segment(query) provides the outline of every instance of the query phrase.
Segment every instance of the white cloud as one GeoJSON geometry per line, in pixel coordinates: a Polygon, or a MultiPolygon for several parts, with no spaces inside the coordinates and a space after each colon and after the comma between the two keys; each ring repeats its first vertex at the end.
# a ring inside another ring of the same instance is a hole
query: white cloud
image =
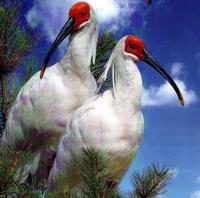
{"type": "Polygon", "coordinates": [[[181,75],[182,74],[182,70],[184,65],[182,62],[176,62],[172,65],[171,74],[176,77],[181,75]]]}
{"type": "MultiPolygon", "coordinates": [[[[197,190],[191,193],[191,198],[200,198],[200,190],[197,190]]],[[[195,182],[200,183],[200,177],[197,177],[195,182]]]]}
{"type": "MultiPolygon", "coordinates": [[[[51,41],[55,38],[57,34],[66,21],[68,17],[68,12],[70,8],[74,3],[79,0],[56,0],[58,1],[50,0],[35,0],[33,6],[26,16],[27,21],[30,26],[34,28],[39,27],[47,34],[51,41]]],[[[118,30],[118,29],[128,25],[131,22],[130,19],[131,14],[138,9],[140,4],[144,3],[143,1],[137,0],[97,0],[84,0],[91,4],[94,8],[96,12],[99,22],[106,24],[112,24],[108,27],[112,30],[118,30]]]]}
{"type": "Polygon", "coordinates": [[[178,177],[179,173],[179,169],[177,168],[172,170],[173,176],[174,179],[178,177]]]}
{"type": "Polygon", "coordinates": [[[197,177],[196,182],[199,183],[200,183],[200,177],[197,177]]]}
{"type": "Polygon", "coordinates": [[[194,191],[192,194],[191,192],[191,198],[200,198],[200,190],[196,190],[198,191],[194,191]]]}
{"type": "MultiPolygon", "coordinates": [[[[143,106],[154,106],[173,105],[178,104],[178,101],[177,96],[170,84],[167,82],[165,82],[165,83],[159,86],[151,86],[147,89],[144,89],[143,96],[143,106]]],[[[185,100],[185,105],[187,106],[197,101],[197,97],[195,92],[192,90],[187,88],[185,83],[183,81],[176,79],[175,80],[175,81],[177,84],[182,93],[185,100]]]]}
{"type": "Polygon", "coordinates": [[[68,4],[67,2],[63,0],[59,0],[55,1],[51,0],[52,1],[46,0],[41,1],[39,0],[35,0],[32,8],[28,13],[26,16],[27,21],[30,26],[34,28],[39,27],[51,41],[54,40],[59,31],[66,21],[67,17],[68,4]]]}
{"type": "Polygon", "coordinates": [[[155,198],[164,198],[166,196],[162,195],[159,195],[155,198]]]}
{"type": "MultiPolygon", "coordinates": [[[[148,88],[144,88],[142,103],[143,106],[154,106],[173,105],[178,105],[178,101],[179,103],[177,96],[175,92],[171,86],[166,80],[165,83],[161,84],[160,86],[156,86],[152,85],[148,88]]],[[[185,106],[189,106],[191,104],[195,103],[197,100],[197,96],[195,92],[191,89],[186,86],[185,82],[181,80],[179,75],[182,73],[183,64],[181,63],[174,63],[172,66],[171,74],[175,76],[175,81],[177,84],[179,88],[182,93],[185,100],[185,106]]]]}
{"type": "Polygon", "coordinates": [[[117,17],[120,11],[120,7],[118,3],[115,2],[117,1],[111,0],[109,2],[109,4],[107,0],[96,1],[92,0],[88,0],[88,1],[94,8],[97,14],[100,21],[101,22],[103,22],[109,19],[111,19],[117,17]]]}

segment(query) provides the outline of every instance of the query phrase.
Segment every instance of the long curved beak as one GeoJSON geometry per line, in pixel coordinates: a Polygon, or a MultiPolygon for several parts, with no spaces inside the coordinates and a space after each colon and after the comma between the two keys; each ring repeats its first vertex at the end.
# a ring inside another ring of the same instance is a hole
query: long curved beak
{"type": "Polygon", "coordinates": [[[157,61],[145,47],[143,51],[144,57],[144,62],[145,62],[151,66],[165,78],[170,84],[174,89],[177,95],[182,106],[184,106],[184,99],[181,92],[180,91],[177,85],[167,72],[165,71],[157,61]]]}
{"type": "Polygon", "coordinates": [[[50,59],[54,53],[57,48],[61,43],[71,32],[73,28],[74,22],[75,24],[75,19],[72,17],[70,17],[58,35],[50,48],[47,54],[41,69],[40,75],[40,79],[42,79],[47,66],[50,59]]]}

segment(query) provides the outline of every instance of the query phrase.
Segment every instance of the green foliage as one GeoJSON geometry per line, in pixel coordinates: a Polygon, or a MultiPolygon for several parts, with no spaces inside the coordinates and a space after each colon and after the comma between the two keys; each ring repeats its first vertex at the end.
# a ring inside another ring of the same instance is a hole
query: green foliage
{"type": "Polygon", "coordinates": [[[8,74],[13,72],[16,68],[23,60],[24,56],[29,52],[32,46],[32,40],[31,38],[21,26],[20,21],[20,9],[19,4],[18,4],[14,1],[15,2],[7,1],[0,0],[0,22],[1,20],[0,27],[0,75],[8,75],[8,74]]]}
{"type": "Polygon", "coordinates": [[[138,172],[134,172],[132,181],[135,188],[132,193],[132,198],[153,198],[165,192],[165,190],[164,190],[168,183],[171,178],[172,180],[173,175],[173,171],[171,171],[171,169],[167,167],[159,168],[158,166],[154,165],[150,166],[152,167],[148,167],[146,171],[142,171],[144,172],[141,174],[138,172]]]}
{"type": "Polygon", "coordinates": [[[103,153],[94,149],[84,149],[82,155],[81,160],[77,163],[78,167],[77,166],[79,173],[82,186],[82,191],[83,197],[98,198],[104,198],[113,196],[117,192],[116,187],[116,183],[108,173],[108,159],[103,154],[103,153]]]}
{"type": "Polygon", "coordinates": [[[19,197],[23,197],[40,198],[43,193],[45,189],[45,187],[46,181],[43,179],[37,176],[29,176],[29,177],[26,182],[20,183],[20,182],[16,180],[16,176],[19,174],[19,170],[21,170],[21,167],[29,161],[31,156],[29,151],[21,152],[16,152],[9,150],[4,149],[0,149],[0,198],[2,197],[6,197],[9,195],[18,195],[19,197]]]}
{"type": "Polygon", "coordinates": [[[3,97],[4,105],[3,112],[5,121],[6,121],[8,114],[8,113],[10,110],[10,108],[13,103],[13,102],[15,99],[20,88],[20,84],[16,82],[16,79],[14,74],[12,74],[8,75],[5,79],[4,77],[3,84],[3,97]]]}
{"type": "Polygon", "coordinates": [[[21,78],[21,86],[23,86],[23,84],[27,82],[36,72],[36,68],[35,66],[37,65],[37,61],[36,58],[32,57],[23,63],[25,64],[23,65],[26,65],[25,71],[22,77],[21,78]]]}
{"type": "Polygon", "coordinates": [[[158,166],[154,165],[149,167],[140,174],[137,170],[133,174],[132,180],[134,187],[130,195],[123,195],[119,192],[117,182],[113,180],[108,171],[108,158],[100,151],[93,149],[84,149],[81,157],[80,161],[76,161],[72,163],[72,166],[76,168],[80,177],[81,186],[81,191],[79,195],[71,195],[67,193],[63,194],[58,194],[55,198],[154,198],[161,194],[165,192],[165,189],[169,181],[173,177],[173,173],[170,168],[166,167],[159,168],[158,166]]]}
{"type": "MultiPolygon", "coordinates": [[[[91,65],[91,71],[95,79],[98,80],[104,69],[104,66],[109,59],[111,53],[115,46],[117,42],[114,38],[114,37],[109,31],[105,30],[100,36],[98,40],[97,49],[96,59],[96,63],[95,65],[91,65]]],[[[105,82],[103,86],[103,90],[104,90],[111,87],[112,85],[111,80],[111,76],[110,74],[110,78],[105,82]]]]}
{"type": "Polygon", "coordinates": [[[30,152],[21,152],[21,153],[1,148],[0,151],[0,197],[5,197],[12,194],[17,194],[22,195],[27,194],[32,196],[30,197],[35,197],[39,193],[34,191],[35,187],[35,182],[37,182],[33,180],[32,182],[28,183],[28,182],[20,184],[19,182],[15,180],[15,177],[20,169],[20,167],[28,162],[30,158],[30,152]]]}
{"type": "Polygon", "coordinates": [[[17,1],[7,0],[0,0],[0,137],[4,129],[7,115],[9,111],[10,107],[16,96],[18,88],[15,77],[14,78],[14,73],[16,69],[19,65],[23,65],[24,59],[30,51],[33,44],[33,40],[26,31],[21,25],[20,20],[20,5],[17,1]],[[13,89],[11,88],[13,84],[15,85],[13,89]],[[12,79],[16,81],[13,83],[12,79]]]}
{"type": "MultiPolygon", "coordinates": [[[[78,174],[80,178],[81,186],[80,193],[79,195],[75,195],[67,193],[61,193],[54,195],[48,195],[48,198],[116,198],[153,198],[165,192],[165,189],[169,181],[173,176],[173,172],[167,167],[160,168],[154,165],[153,165],[141,174],[138,172],[134,172],[132,180],[134,187],[133,191],[131,192],[130,196],[125,196],[121,195],[118,189],[118,183],[114,180],[113,180],[111,175],[109,175],[108,166],[108,158],[100,151],[93,149],[85,149],[82,153],[80,160],[72,162],[72,167],[77,169],[78,174]]],[[[0,198],[5,197],[12,194],[28,197],[35,198],[39,198],[44,193],[45,189],[46,182],[45,180],[35,176],[33,177],[29,177],[27,181],[23,183],[20,183],[14,179],[17,174],[20,167],[27,163],[30,159],[30,152],[17,153],[13,151],[9,151],[4,149],[0,149],[0,198]]]]}

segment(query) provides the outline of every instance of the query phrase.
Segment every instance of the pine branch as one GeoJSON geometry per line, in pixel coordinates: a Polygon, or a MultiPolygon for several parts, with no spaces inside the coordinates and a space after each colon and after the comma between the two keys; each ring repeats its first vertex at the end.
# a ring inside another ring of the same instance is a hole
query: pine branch
{"type": "Polygon", "coordinates": [[[135,188],[131,194],[131,197],[134,198],[153,198],[161,194],[165,193],[165,188],[167,185],[170,179],[172,179],[173,175],[173,171],[169,168],[167,167],[159,168],[158,166],[154,165],[150,166],[152,167],[148,167],[146,171],[142,171],[144,172],[141,174],[137,172],[134,172],[132,181],[135,188]]]}
{"type": "Polygon", "coordinates": [[[44,183],[40,178],[34,177],[31,182],[27,182],[21,183],[15,180],[15,176],[17,175],[20,168],[30,160],[30,156],[31,156],[29,151],[20,152],[17,152],[1,148],[0,151],[0,197],[6,197],[13,194],[22,196],[22,197],[26,195],[31,198],[38,197],[44,190],[44,183]],[[37,189],[35,188],[37,185],[37,189]]]}
{"type": "Polygon", "coordinates": [[[1,1],[0,12],[0,22],[1,20],[0,27],[0,75],[6,75],[14,71],[15,71],[16,67],[20,64],[25,56],[29,53],[32,46],[33,41],[31,37],[29,37],[25,30],[21,27],[20,20],[20,6],[15,1],[11,1],[10,0],[6,1],[1,1]]]}
{"type": "Polygon", "coordinates": [[[12,90],[14,90],[11,95],[7,94],[7,92],[11,93],[9,87],[6,83],[8,78],[16,71],[16,68],[24,62],[24,58],[28,55],[33,45],[33,36],[29,36],[25,29],[21,26],[20,19],[20,5],[17,1],[7,0],[0,0],[0,136],[2,135],[5,125],[7,114],[12,103],[16,95],[17,86],[12,90]],[[11,99],[5,98],[5,96],[10,96],[11,99]]]}
{"type": "Polygon", "coordinates": [[[0,153],[0,196],[2,193],[6,193],[12,189],[16,189],[17,187],[17,186],[14,180],[14,175],[16,174],[17,170],[20,166],[23,160],[21,161],[20,162],[20,158],[22,159],[26,158],[23,156],[23,157],[21,156],[17,153],[13,151],[10,151],[6,149],[1,148],[0,153]]]}
{"type": "MultiPolygon", "coordinates": [[[[109,59],[110,55],[116,44],[117,43],[114,37],[109,31],[105,30],[100,36],[98,40],[97,48],[96,63],[95,65],[91,65],[91,71],[95,79],[98,80],[104,69],[104,66],[109,59]]],[[[111,80],[111,75],[109,75],[109,77],[107,81],[104,84],[102,88],[102,90],[104,90],[111,87],[112,85],[111,80]]]]}
{"type": "Polygon", "coordinates": [[[117,184],[108,173],[108,160],[106,156],[101,153],[103,152],[97,151],[94,149],[84,149],[82,153],[82,156],[80,161],[75,163],[79,173],[82,186],[82,196],[80,197],[89,198],[116,198],[118,197],[117,184]]]}

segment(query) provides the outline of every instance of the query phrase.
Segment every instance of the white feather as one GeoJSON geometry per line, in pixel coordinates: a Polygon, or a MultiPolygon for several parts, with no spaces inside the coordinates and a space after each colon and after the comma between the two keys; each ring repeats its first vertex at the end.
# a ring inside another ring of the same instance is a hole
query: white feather
{"type": "Polygon", "coordinates": [[[46,170],[47,166],[38,167],[39,161],[47,158],[46,153],[50,151],[55,152],[60,135],[63,133],[68,120],[75,109],[79,107],[85,100],[95,94],[96,87],[96,83],[90,71],[90,66],[92,59],[95,60],[96,50],[95,48],[97,39],[98,25],[96,21],[94,12],[92,9],[92,20],[78,31],[70,36],[67,54],[57,63],[51,67],[46,69],[46,71],[42,80],[39,79],[39,72],[34,75],[24,86],[19,93],[8,117],[6,128],[3,137],[2,142],[5,147],[11,147],[15,149],[23,149],[28,147],[32,149],[32,161],[25,166],[28,170],[25,171],[35,173],[37,169],[46,170]],[[46,154],[45,155],[36,155],[41,152],[46,154]]]}
{"type": "Polygon", "coordinates": [[[115,98],[113,95],[113,90],[108,90],[100,95],[92,97],[88,100],[72,114],[70,121],[67,126],[64,134],[60,141],[55,161],[49,177],[47,191],[53,193],[63,192],[74,189],[80,182],[78,176],[75,171],[71,169],[70,162],[73,160],[78,160],[83,148],[95,148],[100,150],[107,154],[109,161],[109,173],[116,179],[120,179],[124,174],[135,155],[140,144],[143,133],[144,123],[142,114],[140,110],[140,105],[139,100],[141,100],[142,84],[140,73],[135,63],[125,56],[124,55],[124,40],[121,40],[115,48],[107,64],[106,64],[104,73],[100,77],[99,82],[101,83],[106,80],[109,69],[112,68],[112,74],[114,78],[113,83],[117,92],[115,98]]]}

